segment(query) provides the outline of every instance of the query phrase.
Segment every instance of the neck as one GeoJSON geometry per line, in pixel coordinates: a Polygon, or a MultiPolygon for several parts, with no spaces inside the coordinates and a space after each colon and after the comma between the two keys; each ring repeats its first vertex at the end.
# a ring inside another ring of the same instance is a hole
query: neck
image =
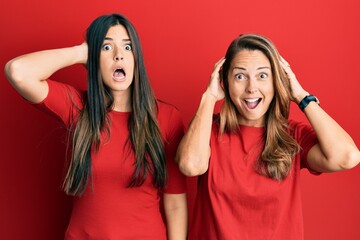
{"type": "Polygon", "coordinates": [[[132,108],[131,107],[131,103],[129,98],[127,101],[116,100],[116,98],[113,104],[112,108],[114,111],[123,112],[130,112],[132,108]]]}
{"type": "Polygon", "coordinates": [[[265,125],[265,120],[264,118],[253,120],[246,119],[241,117],[238,117],[238,122],[240,125],[252,127],[264,127],[265,125]]]}
{"type": "Polygon", "coordinates": [[[131,99],[130,95],[131,95],[129,91],[120,93],[113,93],[114,101],[112,107],[112,108],[114,111],[123,112],[129,112],[132,110],[131,103],[131,99]]]}

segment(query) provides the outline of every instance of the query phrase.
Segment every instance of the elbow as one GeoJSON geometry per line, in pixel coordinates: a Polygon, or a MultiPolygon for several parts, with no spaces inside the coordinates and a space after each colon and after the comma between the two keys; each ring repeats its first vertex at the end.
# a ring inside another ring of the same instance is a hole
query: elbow
{"type": "Polygon", "coordinates": [[[197,164],[197,163],[202,161],[197,161],[196,159],[188,157],[180,157],[179,160],[179,168],[181,172],[185,175],[189,177],[202,175],[203,174],[206,172],[208,168],[208,164],[197,164]]]}
{"type": "Polygon", "coordinates": [[[4,71],[6,75],[7,78],[12,85],[18,86],[22,84],[22,81],[23,83],[25,79],[25,75],[21,73],[22,66],[21,68],[21,63],[15,59],[13,59],[6,63],[4,71]]]}
{"type": "Polygon", "coordinates": [[[342,162],[340,167],[345,170],[351,169],[355,167],[359,164],[360,160],[360,151],[356,149],[356,150],[351,151],[344,156],[346,156],[342,162]]]}

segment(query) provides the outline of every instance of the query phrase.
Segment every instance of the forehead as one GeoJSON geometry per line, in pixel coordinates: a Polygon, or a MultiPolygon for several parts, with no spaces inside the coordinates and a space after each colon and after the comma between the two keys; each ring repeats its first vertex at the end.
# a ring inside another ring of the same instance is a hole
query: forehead
{"type": "Polygon", "coordinates": [[[240,51],[236,54],[232,60],[231,65],[233,67],[248,67],[252,66],[257,67],[271,67],[270,62],[269,60],[264,53],[259,50],[251,50],[245,49],[240,51]]]}
{"type": "Polygon", "coordinates": [[[123,25],[114,25],[109,28],[107,32],[106,37],[117,38],[126,39],[130,39],[129,35],[126,29],[123,25]]]}

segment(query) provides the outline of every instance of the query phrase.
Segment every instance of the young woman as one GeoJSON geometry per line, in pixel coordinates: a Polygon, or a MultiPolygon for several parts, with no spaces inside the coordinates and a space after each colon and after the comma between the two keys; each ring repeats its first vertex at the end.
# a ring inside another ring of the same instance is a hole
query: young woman
{"type": "Polygon", "coordinates": [[[230,45],[225,57],[216,64],[206,91],[203,95],[197,112],[179,146],[178,153],[180,168],[185,175],[192,176],[199,175],[194,217],[189,232],[189,240],[242,239],[303,239],[303,228],[299,180],[301,168],[305,168],[314,173],[341,171],[356,166],[360,160],[360,152],[349,135],[319,106],[317,98],[305,91],[297,80],[289,65],[281,58],[272,42],[263,36],[250,34],[238,36],[230,45]],[[288,120],[290,103],[293,100],[303,110],[311,125],[288,120]],[[224,103],[220,114],[213,116],[215,102],[224,98],[224,103]]]}
{"type": "Polygon", "coordinates": [[[64,123],[72,137],[72,156],[63,186],[66,193],[75,196],[72,213],[65,239],[168,239],[186,239],[187,212],[185,190],[185,180],[174,162],[174,158],[178,143],[183,135],[183,126],[179,113],[173,106],[156,100],[150,86],[145,67],[139,38],[134,27],[128,19],[118,13],[98,17],[89,26],[85,43],[72,47],[41,51],[17,57],[6,64],[5,71],[10,82],[22,96],[37,107],[53,115],[64,123]],[[82,92],[71,86],[48,79],[54,72],[74,64],[85,64],[88,72],[88,88],[86,92],[82,92]],[[166,223],[164,223],[160,205],[162,193],[166,223]]]}

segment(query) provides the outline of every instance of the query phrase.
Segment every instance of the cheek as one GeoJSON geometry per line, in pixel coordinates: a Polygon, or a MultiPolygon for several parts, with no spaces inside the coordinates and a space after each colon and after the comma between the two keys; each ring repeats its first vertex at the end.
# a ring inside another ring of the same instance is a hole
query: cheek
{"type": "Polygon", "coordinates": [[[135,59],[133,55],[130,59],[131,59],[130,62],[131,65],[134,70],[135,66],[135,59]]]}
{"type": "Polygon", "coordinates": [[[229,83],[229,94],[232,99],[238,97],[244,92],[244,88],[243,87],[240,83],[236,83],[236,84],[232,81],[230,82],[229,83]]]}
{"type": "Polygon", "coordinates": [[[260,82],[262,83],[258,85],[259,89],[262,93],[263,94],[266,96],[273,96],[274,94],[274,85],[272,79],[269,79],[263,82],[260,82]]]}
{"type": "Polygon", "coordinates": [[[108,65],[105,57],[101,57],[100,55],[99,63],[99,67],[101,72],[105,71],[107,67],[107,65],[108,65]]]}
{"type": "Polygon", "coordinates": [[[241,96],[240,92],[236,89],[232,88],[229,88],[229,97],[232,103],[236,105],[236,106],[239,105],[240,101],[240,96],[241,96]]]}

